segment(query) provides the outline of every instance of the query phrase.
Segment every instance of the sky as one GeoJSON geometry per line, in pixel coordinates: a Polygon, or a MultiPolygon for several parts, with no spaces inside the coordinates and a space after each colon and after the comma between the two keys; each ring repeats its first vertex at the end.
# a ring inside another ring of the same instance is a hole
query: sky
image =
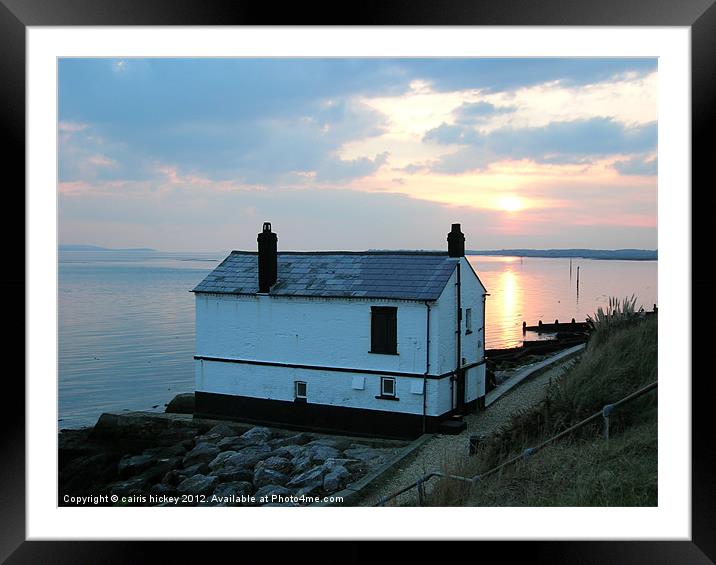
{"type": "Polygon", "coordinates": [[[443,249],[451,223],[461,223],[468,249],[539,248],[657,248],[657,59],[606,58],[288,59],[93,59],[59,60],[58,195],[60,244],[88,244],[119,248],[148,247],[170,251],[254,250],[263,221],[271,222],[282,250],[443,249]]]}

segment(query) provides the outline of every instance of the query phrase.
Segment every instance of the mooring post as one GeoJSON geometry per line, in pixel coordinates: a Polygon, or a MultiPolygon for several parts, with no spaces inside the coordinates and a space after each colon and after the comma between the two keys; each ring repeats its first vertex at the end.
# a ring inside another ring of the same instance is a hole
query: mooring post
{"type": "Polygon", "coordinates": [[[423,477],[419,478],[417,482],[418,502],[419,506],[424,506],[425,497],[424,484],[423,477]]]}

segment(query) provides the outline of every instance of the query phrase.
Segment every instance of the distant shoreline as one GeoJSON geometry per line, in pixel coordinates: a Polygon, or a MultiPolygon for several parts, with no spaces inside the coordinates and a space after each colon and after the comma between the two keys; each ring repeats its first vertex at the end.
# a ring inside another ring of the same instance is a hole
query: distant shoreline
{"type": "MultiPolygon", "coordinates": [[[[571,258],[603,260],[657,261],[658,257],[658,250],[630,249],[604,250],[596,249],[503,249],[501,250],[466,250],[466,255],[499,256],[545,258],[571,258]]],[[[160,253],[160,251],[150,248],[111,248],[89,245],[64,244],[59,246],[60,251],[118,252],[151,252],[160,253]]],[[[383,250],[387,252],[396,250],[383,250]]]]}
{"type": "Polygon", "coordinates": [[[606,260],[622,260],[645,261],[653,261],[658,260],[658,250],[629,249],[609,250],[575,249],[549,249],[545,250],[533,249],[504,249],[502,250],[467,250],[465,255],[502,256],[523,257],[546,258],[572,258],[606,260]]]}

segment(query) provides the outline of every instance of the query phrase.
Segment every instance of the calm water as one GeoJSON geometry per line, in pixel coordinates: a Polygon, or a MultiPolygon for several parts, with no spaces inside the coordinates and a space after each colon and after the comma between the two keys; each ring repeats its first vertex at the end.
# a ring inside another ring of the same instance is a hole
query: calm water
{"type": "MultiPolygon", "coordinates": [[[[175,394],[193,390],[194,316],[194,297],[189,291],[224,257],[222,253],[96,252],[73,251],[59,253],[59,423],[62,429],[94,424],[102,412],[128,410],[162,410],[175,394]]],[[[518,346],[522,340],[522,322],[581,320],[613,296],[622,297],[636,293],[639,303],[650,309],[657,300],[657,262],[573,260],[570,280],[569,259],[514,258],[471,256],[470,260],[488,291],[486,319],[487,348],[518,346]],[[580,293],[576,293],[576,266],[580,268],[580,293]]],[[[537,339],[536,335],[528,334],[528,339],[537,339]]]]}

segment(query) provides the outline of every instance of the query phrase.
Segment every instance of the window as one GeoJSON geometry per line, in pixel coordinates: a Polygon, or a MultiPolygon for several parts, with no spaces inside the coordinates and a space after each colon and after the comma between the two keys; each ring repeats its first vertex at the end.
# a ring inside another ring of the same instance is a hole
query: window
{"type": "Polygon", "coordinates": [[[472,332],[472,310],[471,308],[467,308],[465,313],[466,333],[467,334],[473,333],[472,332]]]}
{"type": "Polygon", "coordinates": [[[306,382],[300,381],[295,381],[295,400],[299,402],[306,402],[307,398],[306,391],[307,393],[307,387],[306,382]]]}
{"type": "Polygon", "coordinates": [[[395,397],[396,393],[395,388],[395,379],[393,378],[381,377],[381,396],[386,397],[395,397]]]}
{"type": "Polygon", "coordinates": [[[371,353],[388,354],[397,354],[397,307],[371,307],[371,353]]]}

